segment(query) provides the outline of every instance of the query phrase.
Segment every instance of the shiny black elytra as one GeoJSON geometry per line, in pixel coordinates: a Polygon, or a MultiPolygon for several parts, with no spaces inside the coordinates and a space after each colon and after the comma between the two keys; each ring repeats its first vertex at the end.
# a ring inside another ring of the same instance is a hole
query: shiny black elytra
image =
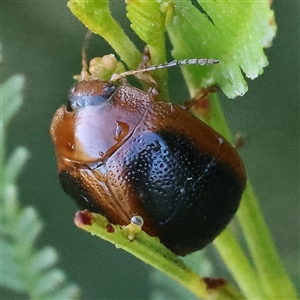
{"type": "Polygon", "coordinates": [[[162,101],[158,101],[154,95],[125,84],[119,86],[112,82],[97,80],[82,80],[71,91],[68,105],[58,109],[52,121],[51,134],[56,150],[60,181],[64,190],[77,202],[79,208],[103,214],[112,224],[127,225],[133,216],[138,215],[144,219],[143,230],[150,235],[159,237],[162,243],[176,254],[184,255],[203,248],[215,238],[227,225],[237,210],[245,186],[246,176],[243,164],[237,152],[222,136],[184,109],[176,105],[162,101]]]}

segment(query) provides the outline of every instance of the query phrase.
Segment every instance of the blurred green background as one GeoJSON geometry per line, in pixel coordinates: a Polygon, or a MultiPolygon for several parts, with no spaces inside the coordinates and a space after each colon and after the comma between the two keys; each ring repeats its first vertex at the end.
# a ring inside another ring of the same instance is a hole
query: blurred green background
{"type": "MultiPolygon", "coordinates": [[[[53,114],[66,100],[69,88],[73,83],[72,76],[79,73],[81,69],[81,49],[86,29],[71,13],[66,6],[66,1],[3,1],[1,9],[2,24],[3,62],[1,69],[1,82],[14,74],[24,74],[26,78],[25,103],[8,128],[8,154],[18,145],[24,145],[30,150],[31,157],[19,179],[20,197],[23,205],[32,205],[36,207],[45,222],[45,229],[39,241],[40,246],[47,244],[54,246],[60,254],[60,265],[67,273],[71,281],[78,284],[82,291],[82,299],[148,299],[152,291],[148,278],[151,268],[123,251],[76,228],[72,221],[76,210],[75,204],[63,193],[58,182],[54,150],[49,133],[49,128],[53,114]]],[[[249,92],[243,97],[231,101],[222,96],[222,103],[233,132],[240,132],[247,135],[246,145],[240,150],[248,173],[258,194],[264,214],[272,232],[277,247],[295,283],[299,283],[299,195],[299,99],[300,95],[299,60],[300,55],[299,38],[300,2],[275,1],[273,5],[278,25],[278,33],[272,48],[266,50],[270,64],[261,77],[249,83],[249,92]]],[[[112,52],[111,48],[99,37],[93,36],[88,52],[89,57],[105,55],[112,52]]],[[[171,72],[173,91],[178,99],[187,100],[188,96],[186,90],[177,87],[184,84],[175,80],[181,80],[179,69],[171,72]]],[[[124,5],[119,1],[112,1],[112,9],[119,22],[124,22],[124,28],[130,33],[129,24],[124,15],[124,5]]],[[[137,42],[142,51],[143,45],[133,33],[133,40],[137,42]]],[[[221,261],[214,261],[215,265],[222,269],[221,261]]],[[[211,246],[207,251],[213,251],[211,246]]]]}

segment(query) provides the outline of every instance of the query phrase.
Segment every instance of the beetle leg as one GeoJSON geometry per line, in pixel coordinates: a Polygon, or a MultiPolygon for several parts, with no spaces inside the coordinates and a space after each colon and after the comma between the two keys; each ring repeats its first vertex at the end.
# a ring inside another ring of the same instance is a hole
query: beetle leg
{"type": "Polygon", "coordinates": [[[148,45],[147,44],[144,48],[144,52],[142,58],[142,60],[138,66],[137,70],[141,69],[144,69],[148,67],[148,62],[150,61],[151,57],[148,45]]]}
{"type": "Polygon", "coordinates": [[[219,91],[220,89],[218,85],[213,85],[206,88],[203,88],[197,92],[197,93],[191,100],[181,103],[180,105],[183,109],[188,110],[195,106],[199,106],[198,105],[202,107],[203,105],[204,100],[208,100],[207,99],[206,97],[211,93],[213,93],[219,91]]]}
{"type": "Polygon", "coordinates": [[[233,147],[237,150],[241,148],[245,145],[246,141],[249,137],[246,133],[246,135],[244,134],[239,133],[235,134],[234,138],[233,147]]]}
{"type": "MultiPolygon", "coordinates": [[[[136,73],[135,76],[140,80],[146,83],[151,85],[151,86],[148,91],[148,93],[151,93],[154,97],[158,95],[159,93],[156,81],[155,80],[150,74],[149,72],[144,72],[142,73],[136,73]],[[155,90],[153,93],[152,90],[155,90]]],[[[150,66],[148,64],[151,58],[149,47],[146,45],[144,48],[144,54],[143,52],[142,60],[138,66],[137,70],[143,70],[150,66]]]]}

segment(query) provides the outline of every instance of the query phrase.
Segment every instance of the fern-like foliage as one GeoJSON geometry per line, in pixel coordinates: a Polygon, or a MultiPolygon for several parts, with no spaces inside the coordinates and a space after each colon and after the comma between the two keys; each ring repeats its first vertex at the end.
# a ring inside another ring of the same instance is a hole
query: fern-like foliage
{"type": "Polygon", "coordinates": [[[18,199],[18,191],[16,183],[17,178],[24,164],[29,157],[29,153],[27,149],[23,147],[18,147],[8,158],[4,160],[5,154],[5,130],[7,125],[13,116],[22,104],[22,91],[24,84],[24,78],[21,76],[14,76],[0,86],[1,97],[1,113],[0,126],[1,142],[0,151],[2,168],[0,173],[1,193],[0,209],[1,211],[1,236],[0,240],[1,254],[1,273],[0,282],[2,287],[25,296],[30,299],[77,299],[79,295],[79,290],[76,285],[68,283],[64,272],[56,267],[58,255],[54,248],[47,246],[41,249],[36,249],[35,243],[42,230],[43,223],[36,211],[33,207],[22,207],[18,199]]]}
{"type": "MultiPolygon", "coordinates": [[[[246,77],[253,79],[263,72],[263,68],[269,64],[263,50],[271,44],[276,32],[276,25],[270,1],[251,0],[230,1],[216,0],[148,0],[126,0],[127,16],[135,33],[148,45],[151,56],[151,65],[166,62],[166,35],[173,46],[171,52],[174,59],[197,58],[205,57],[219,59],[220,63],[211,67],[185,66],[182,70],[186,84],[191,95],[195,96],[202,88],[216,84],[230,98],[243,95],[247,90],[246,77]]],[[[216,284],[198,277],[180,260],[173,256],[142,232],[130,247],[127,241],[121,238],[121,231],[115,228],[114,234],[108,235],[103,217],[92,214],[88,217],[90,224],[85,223],[87,216],[77,216],[77,226],[113,243],[160,270],[194,293],[198,298],[213,299],[297,299],[296,292],[278,255],[250,182],[248,182],[237,216],[252,260],[246,255],[234,231],[227,227],[213,242],[236,282],[239,290],[234,289],[234,285],[229,284],[223,289],[216,288],[216,284]]],[[[88,28],[95,33],[100,35],[109,43],[120,58],[131,69],[135,69],[141,61],[141,54],[122,28],[113,17],[110,11],[110,4],[115,1],[103,0],[69,0],[68,6],[76,17],[88,28]]],[[[229,141],[232,137],[219,103],[217,96],[213,95],[209,97],[211,106],[205,116],[194,108],[193,113],[219,132],[229,141]]],[[[168,100],[167,75],[155,71],[154,77],[162,94],[162,99],[168,100]]]]}
{"type": "MultiPolygon", "coordinates": [[[[161,0],[157,1],[127,0],[126,4],[127,16],[131,23],[131,27],[135,32],[149,47],[151,55],[151,63],[156,64],[166,62],[165,32],[168,35],[173,47],[172,56],[177,59],[209,57],[219,59],[221,63],[213,68],[202,68],[184,67],[182,71],[191,94],[196,93],[199,87],[208,86],[216,82],[230,99],[244,94],[247,90],[247,84],[244,78],[244,74],[249,78],[253,79],[263,72],[263,68],[267,66],[268,62],[263,49],[271,44],[276,32],[276,25],[269,1],[201,1],[179,0],[169,1],[161,0]]],[[[140,60],[140,55],[136,48],[126,35],[123,30],[111,16],[108,0],[99,1],[95,0],[84,1],[70,0],[68,5],[72,11],[89,29],[105,38],[127,65],[131,68],[136,68],[140,60]]],[[[162,90],[166,89],[166,84],[160,76],[162,90]]]]}
{"type": "MultiPolygon", "coordinates": [[[[211,68],[187,67],[183,68],[183,74],[191,95],[195,95],[201,87],[217,84],[229,98],[244,94],[248,90],[244,75],[252,79],[261,74],[268,61],[262,50],[271,43],[276,31],[273,12],[270,8],[271,1],[265,0],[241,1],[205,0],[148,0],[126,0],[127,16],[135,33],[150,47],[151,63],[156,64],[166,61],[166,51],[165,36],[167,34],[172,45],[172,55],[175,59],[209,57],[219,59],[221,63],[211,68]]],[[[153,275],[153,281],[162,288],[154,295],[156,299],[184,298],[192,299],[191,294],[186,295],[182,288],[186,287],[198,297],[210,299],[256,299],[299,299],[278,256],[250,183],[249,183],[237,216],[252,260],[248,259],[233,233],[228,228],[213,242],[226,264],[243,296],[232,289],[230,284],[224,289],[213,294],[204,283],[205,281],[197,276],[176,257],[171,253],[167,253],[155,238],[146,237],[142,232],[134,242],[129,242],[127,237],[122,236],[121,228],[115,228],[115,234],[107,233],[107,220],[100,216],[92,215],[92,225],[87,225],[78,218],[77,226],[103,238],[107,239],[175,279],[176,283],[167,280],[160,274],[153,275]],[[172,294],[168,294],[167,285],[171,288],[172,294]]],[[[77,287],[66,282],[64,273],[55,267],[58,255],[51,246],[38,250],[34,244],[42,230],[43,224],[34,208],[30,207],[23,208],[19,202],[16,180],[29,154],[25,148],[19,147],[10,155],[5,155],[5,128],[22,102],[21,92],[25,80],[20,76],[15,76],[1,86],[0,152],[1,166],[0,180],[1,196],[0,202],[1,218],[1,275],[0,280],[1,286],[32,299],[76,299],[79,293],[77,287]]],[[[110,13],[109,0],[70,0],[68,5],[72,11],[90,30],[103,36],[129,68],[135,69],[141,60],[141,54],[122,28],[110,13]]],[[[226,138],[230,137],[215,95],[211,99],[212,106],[209,124],[223,134],[226,138]]],[[[163,94],[167,94],[166,71],[155,76],[163,94]]],[[[203,266],[203,256],[198,252],[196,261],[187,265],[203,266]]],[[[206,277],[208,272],[202,269],[194,271],[206,277]]]]}

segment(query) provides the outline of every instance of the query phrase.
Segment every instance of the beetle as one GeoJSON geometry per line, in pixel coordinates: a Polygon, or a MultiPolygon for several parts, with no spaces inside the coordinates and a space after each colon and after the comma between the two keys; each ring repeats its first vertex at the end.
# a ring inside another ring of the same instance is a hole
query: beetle
{"type": "Polygon", "coordinates": [[[64,191],[76,201],[79,208],[104,215],[111,224],[128,225],[133,216],[140,216],[144,220],[142,229],[148,234],[159,238],[162,244],[175,253],[182,256],[201,249],[211,242],[227,225],[237,210],[245,187],[246,175],[242,161],[235,148],[217,132],[191,114],[187,109],[171,103],[159,100],[155,92],[144,91],[130,85],[126,82],[120,83],[120,78],[146,71],[182,64],[215,64],[215,60],[200,59],[194,60],[175,61],[139,71],[131,71],[112,76],[111,80],[106,81],[85,76],[71,89],[67,106],[60,107],[55,114],[51,126],[51,135],[55,146],[59,173],[59,179],[64,191]]]}

